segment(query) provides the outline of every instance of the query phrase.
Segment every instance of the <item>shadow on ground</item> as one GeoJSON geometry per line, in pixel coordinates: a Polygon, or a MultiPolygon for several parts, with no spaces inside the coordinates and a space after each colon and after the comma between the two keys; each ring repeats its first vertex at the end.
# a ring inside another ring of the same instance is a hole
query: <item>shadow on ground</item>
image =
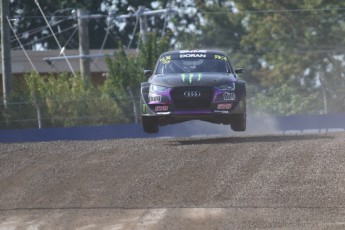
{"type": "Polygon", "coordinates": [[[297,141],[325,139],[334,139],[334,137],[326,134],[296,134],[294,135],[274,135],[252,136],[238,136],[234,137],[206,138],[193,138],[180,140],[176,140],[169,143],[172,145],[191,145],[212,144],[225,144],[234,143],[234,144],[238,143],[273,142],[297,141]]]}

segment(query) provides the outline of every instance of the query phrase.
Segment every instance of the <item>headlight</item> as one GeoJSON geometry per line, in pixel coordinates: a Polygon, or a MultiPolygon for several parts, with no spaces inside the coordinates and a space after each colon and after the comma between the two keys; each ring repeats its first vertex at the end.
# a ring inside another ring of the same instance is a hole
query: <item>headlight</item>
{"type": "Polygon", "coordinates": [[[152,84],[150,86],[149,92],[150,90],[150,93],[157,93],[166,91],[168,88],[168,87],[161,86],[152,84]]]}
{"type": "Polygon", "coordinates": [[[235,90],[235,83],[230,83],[222,85],[215,87],[219,90],[235,90]]]}

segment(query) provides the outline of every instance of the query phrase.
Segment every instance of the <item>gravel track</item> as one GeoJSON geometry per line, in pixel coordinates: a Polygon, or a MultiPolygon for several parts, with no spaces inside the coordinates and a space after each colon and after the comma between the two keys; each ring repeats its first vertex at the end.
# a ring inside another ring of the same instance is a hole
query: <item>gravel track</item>
{"type": "Polygon", "coordinates": [[[0,230],[5,229],[254,229],[258,228],[271,229],[345,229],[345,133],[318,134],[261,135],[228,137],[165,139],[126,139],[95,141],[71,141],[0,144],[0,230]]]}

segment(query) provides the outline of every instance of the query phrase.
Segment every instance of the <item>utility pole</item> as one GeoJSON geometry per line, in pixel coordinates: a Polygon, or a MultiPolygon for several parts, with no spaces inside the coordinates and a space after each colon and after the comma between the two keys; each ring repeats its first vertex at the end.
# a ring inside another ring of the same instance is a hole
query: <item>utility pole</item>
{"type": "Polygon", "coordinates": [[[146,41],[147,27],[148,27],[147,22],[147,16],[143,14],[145,10],[145,7],[143,6],[139,6],[138,11],[139,18],[140,30],[140,34],[143,42],[145,43],[146,41]]]}
{"type": "Polygon", "coordinates": [[[10,30],[7,19],[9,15],[9,0],[1,0],[1,47],[2,69],[2,73],[3,95],[3,100],[5,108],[9,107],[8,106],[8,98],[11,93],[12,88],[11,79],[11,60],[10,39],[10,30]]]}
{"type": "Polygon", "coordinates": [[[88,85],[90,81],[90,58],[88,57],[89,53],[89,38],[88,23],[89,19],[87,11],[82,9],[78,9],[77,14],[78,18],[79,38],[79,53],[81,58],[80,59],[80,71],[84,81],[84,85],[88,85]]]}

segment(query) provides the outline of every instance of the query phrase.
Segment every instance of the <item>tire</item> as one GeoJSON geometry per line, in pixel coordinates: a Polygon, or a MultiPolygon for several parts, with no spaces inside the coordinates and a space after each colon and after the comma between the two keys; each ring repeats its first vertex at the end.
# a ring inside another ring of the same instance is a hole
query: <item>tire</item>
{"type": "Polygon", "coordinates": [[[242,132],[246,130],[246,114],[234,114],[236,115],[232,115],[231,122],[231,129],[234,131],[240,131],[242,132]]]}
{"type": "Polygon", "coordinates": [[[144,132],[151,134],[158,133],[159,131],[159,127],[158,122],[156,117],[142,116],[142,124],[144,132]]]}

